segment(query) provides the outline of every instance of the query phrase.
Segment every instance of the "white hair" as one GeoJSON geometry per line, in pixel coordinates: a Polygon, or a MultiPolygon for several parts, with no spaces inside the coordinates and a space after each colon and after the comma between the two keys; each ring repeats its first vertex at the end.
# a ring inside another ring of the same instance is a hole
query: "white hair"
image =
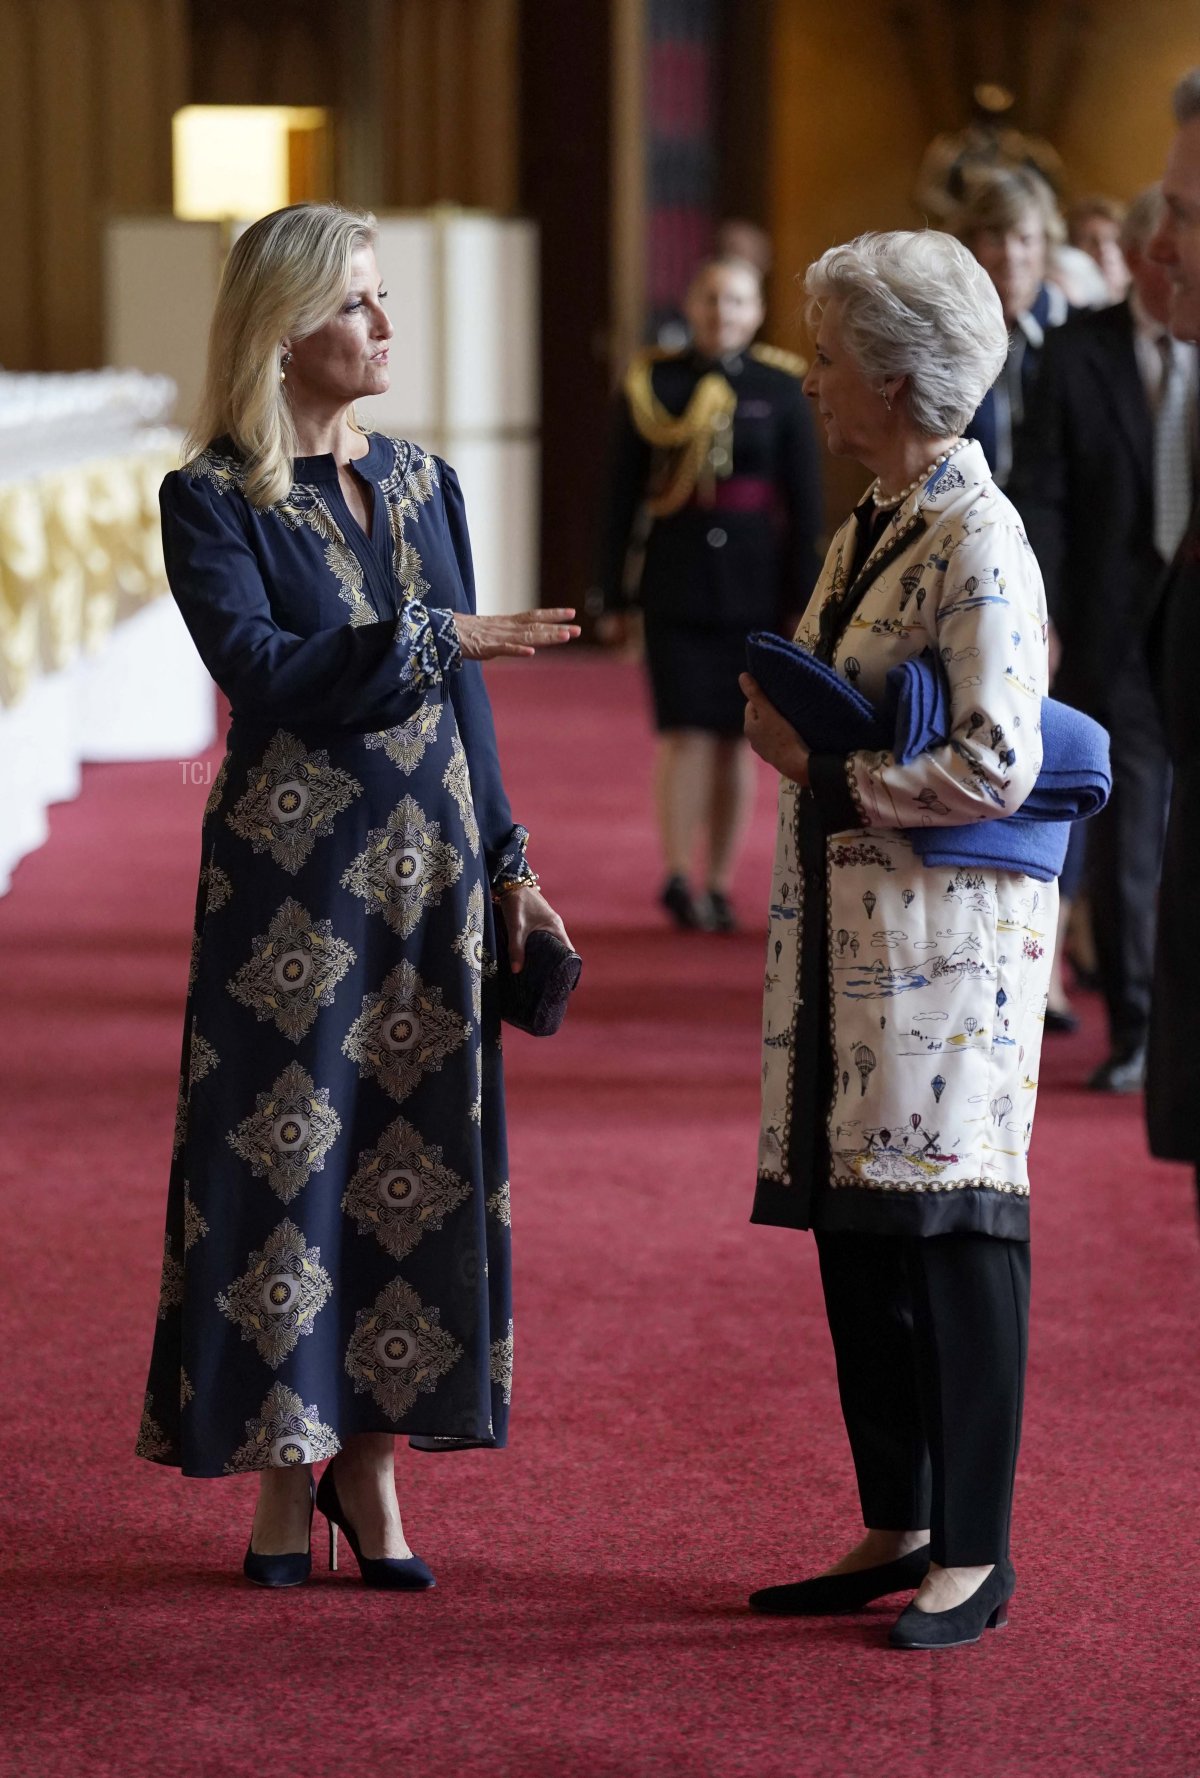
{"type": "Polygon", "coordinates": [[[899,376],[907,379],[906,397],[912,422],[922,435],[937,439],[959,432],[967,424],[1000,371],[1008,352],[1008,335],[998,295],[988,274],[965,246],[948,233],[930,230],[865,234],[826,251],[804,275],[810,324],[831,299],[839,304],[839,325],[844,343],[868,379],[881,385],[899,376]]]}
{"type": "Polygon", "coordinates": [[[1095,260],[1082,249],[1065,243],[1055,247],[1051,255],[1048,275],[1052,282],[1057,283],[1072,307],[1084,309],[1097,309],[1110,306],[1112,299],[1105,277],[1095,260]]]}

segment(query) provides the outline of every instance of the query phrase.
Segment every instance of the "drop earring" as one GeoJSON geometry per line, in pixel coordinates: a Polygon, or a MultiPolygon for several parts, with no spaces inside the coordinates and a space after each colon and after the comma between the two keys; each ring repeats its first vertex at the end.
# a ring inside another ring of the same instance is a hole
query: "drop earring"
{"type": "Polygon", "coordinates": [[[292,355],[289,351],[285,351],[282,356],[280,375],[280,380],[281,384],[286,383],[286,367],[291,363],[292,355]]]}

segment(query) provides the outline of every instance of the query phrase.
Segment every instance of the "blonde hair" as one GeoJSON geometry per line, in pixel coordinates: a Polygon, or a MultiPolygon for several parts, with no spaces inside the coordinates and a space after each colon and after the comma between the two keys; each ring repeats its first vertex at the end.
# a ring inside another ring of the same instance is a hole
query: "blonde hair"
{"type": "Polygon", "coordinates": [[[969,246],[980,233],[994,231],[1002,233],[1019,226],[1031,210],[1042,224],[1048,249],[1061,245],[1066,240],[1066,229],[1051,187],[1035,170],[1023,167],[985,168],[971,176],[964,198],[955,215],[955,234],[969,246]]]}
{"type": "Polygon", "coordinates": [[[281,375],[284,337],[304,338],[328,322],[337,311],[349,286],[351,257],[356,250],[374,243],[377,227],[374,215],[333,204],[305,204],[280,209],[254,222],[235,242],[224,267],[210,329],[206,374],[198,408],[184,447],[189,456],[206,448],[217,437],[228,434],[245,462],[245,495],[255,507],[267,507],[284,499],[291,488],[298,442],[281,375]]]}

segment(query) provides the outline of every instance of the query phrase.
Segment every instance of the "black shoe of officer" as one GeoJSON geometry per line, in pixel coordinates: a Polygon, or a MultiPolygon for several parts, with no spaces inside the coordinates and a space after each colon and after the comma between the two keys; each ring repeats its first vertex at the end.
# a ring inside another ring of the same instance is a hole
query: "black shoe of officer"
{"type": "Polygon", "coordinates": [[[693,896],[686,880],[682,875],[677,874],[668,878],[660,894],[660,903],[669,914],[678,928],[682,930],[702,930],[706,924],[703,911],[693,896]]]}
{"type": "Polygon", "coordinates": [[[707,929],[715,933],[730,934],[739,930],[736,914],[730,899],[722,892],[711,888],[707,895],[707,929]]]}

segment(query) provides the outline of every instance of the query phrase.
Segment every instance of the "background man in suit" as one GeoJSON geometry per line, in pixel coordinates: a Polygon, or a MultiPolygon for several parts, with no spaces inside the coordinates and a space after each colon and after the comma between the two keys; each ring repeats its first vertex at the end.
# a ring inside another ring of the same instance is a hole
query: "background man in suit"
{"type": "Polygon", "coordinates": [[[1097,1091],[1137,1091],[1143,1083],[1149,1029],[1155,918],[1170,769],[1147,663],[1138,644],[1156,589],[1188,523],[1193,482],[1196,390],[1196,348],[1176,342],[1169,331],[1171,288],[1165,267],[1147,257],[1146,249],[1163,215],[1163,198],[1157,185],[1138,197],[1124,220],[1121,245],[1133,280],[1127,301],[1077,316],[1048,337],[1009,487],[1039,561],[1062,651],[1054,694],[1100,720],[1111,732],[1114,788],[1108,808],[1086,829],[1089,885],[1099,974],[1109,1013],[1110,1055],[1089,1082],[1097,1091]]]}
{"type": "MultiPolygon", "coordinates": [[[[1151,1147],[1156,1156],[1192,1162],[1200,1190],[1200,1074],[1193,1028],[1200,999],[1200,950],[1196,928],[1196,894],[1200,873],[1200,721],[1197,709],[1197,667],[1200,662],[1200,515],[1194,507],[1187,531],[1155,602],[1148,633],[1152,676],[1160,701],[1174,774],[1162,883],[1152,1016],[1147,1101],[1151,1147]]],[[[1166,268],[1172,286],[1171,327],[1177,338],[1200,341],[1200,69],[1193,69],[1178,85],[1173,99],[1178,130],[1162,178],[1166,213],[1148,248],[1151,257],[1166,268]]]]}

